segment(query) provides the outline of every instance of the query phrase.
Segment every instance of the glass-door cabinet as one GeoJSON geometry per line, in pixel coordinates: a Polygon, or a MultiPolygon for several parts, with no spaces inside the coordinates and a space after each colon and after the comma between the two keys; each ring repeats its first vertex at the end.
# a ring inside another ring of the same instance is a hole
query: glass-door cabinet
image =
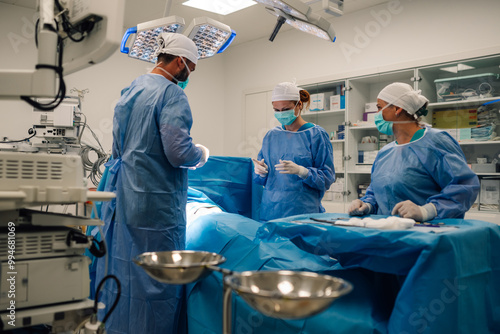
{"type": "Polygon", "coordinates": [[[499,163],[500,159],[500,138],[498,134],[500,129],[499,117],[500,99],[500,56],[491,56],[441,64],[420,68],[417,74],[417,87],[430,101],[426,121],[436,128],[442,129],[450,133],[459,143],[472,170],[478,175],[481,185],[480,193],[473,207],[465,217],[480,218],[480,213],[499,212],[499,199],[500,177],[499,163]]]}

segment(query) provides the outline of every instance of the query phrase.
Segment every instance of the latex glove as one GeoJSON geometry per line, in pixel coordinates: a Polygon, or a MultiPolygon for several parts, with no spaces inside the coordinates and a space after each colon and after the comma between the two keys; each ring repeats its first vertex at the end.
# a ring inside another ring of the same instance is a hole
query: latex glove
{"type": "Polygon", "coordinates": [[[261,161],[254,159],[251,160],[254,162],[254,170],[256,174],[262,177],[265,177],[268,173],[268,167],[265,163],[263,158],[261,161]]]}
{"type": "Polygon", "coordinates": [[[275,165],[275,169],[281,173],[279,174],[293,174],[297,175],[303,179],[307,178],[308,174],[308,169],[302,166],[298,165],[291,161],[285,160],[281,160],[280,158],[279,162],[281,163],[275,165]]]}
{"type": "Polygon", "coordinates": [[[371,211],[371,205],[362,201],[359,199],[354,199],[356,200],[352,201],[348,209],[348,214],[350,215],[359,216],[368,215],[371,211]]]}
{"type": "Polygon", "coordinates": [[[423,206],[418,205],[409,200],[400,202],[395,205],[392,211],[392,215],[398,215],[404,218],[411,218],[417,221],[425,222],[425,221],[433,219],[437,214],[436,208],[433,204],[429,203],[423,206]]]}
{"type": "Polygon", "coordinates": [[[199,168],[205,165],[209,157],[209,149],[204,146],[200,144],[198,144],[194,145],[202,150],[202,156],[200,161],[195,167],[195,168],[199,168]]]}

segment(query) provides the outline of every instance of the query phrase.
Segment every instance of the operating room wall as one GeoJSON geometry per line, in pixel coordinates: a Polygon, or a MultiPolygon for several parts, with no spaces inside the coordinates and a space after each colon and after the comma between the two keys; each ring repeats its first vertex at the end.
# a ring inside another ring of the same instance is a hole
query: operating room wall
{"type": "MultiPolygon", "coordinates": [[[[110,152],[112,144],[112,127],[113,109],[120,95],[121,90],[127,86],[137,77],[148,72],[152,68],[153,64],[131,59],[117,50],[111,57],[100,63],[66,76],[67,95],[78,95],[75,89],[83,91],[88,90],[82,101],[82,110],[86,115],[88,123],[106,151],[110,152]]],[[[223,139],[222,122],[224,114],[223,104],[221,98],[224,85],[224,69],[222,56],[200,61],[195,71],[191,76],[186,91],[191,107],[194,121],[191,132],[194,143],[200,143],[208,147],[212,153],[221,155],[223,151],[223,139]]],[[[0,43],[2,50],[0,54],[0,69],[16,69],[33,70],[37,54],[34,38],[34,25],[37,15],[32,9],[0,3],[0,43]]],[[[0,138],[20,139],[28,136],[27,130],[33,125],[34,114],[28,104],[19,100],[0,100],[0,110],[2,118],[0,122],[0,138]]],[[[83,139],[93,145],[98,145],[88,129],[84,134],[83,139]]]]}
{"type": "MultiPolygon", "coordinates": [[[[500,0],[480,0],[473,2],[465,0],[402,0],[392,1],[330,20],[333,24],[337,35],[337,42],[331,43],[294,29],[281,30],[272,43],[265,38],[229,48],[225,55],[226,84],[225,95],[225,121],[224,154],[229,155],[241,156],[245,154],[245,112],[252,114],[252,110],[244,110],[244,95],[248,93],[272,90],[276,83],[296,79],[299,84],[311,83],[419,66],[496,53],[500,53],[500,0]]],[[[270,33],[275,26],[269,26],[270,33]]]]}

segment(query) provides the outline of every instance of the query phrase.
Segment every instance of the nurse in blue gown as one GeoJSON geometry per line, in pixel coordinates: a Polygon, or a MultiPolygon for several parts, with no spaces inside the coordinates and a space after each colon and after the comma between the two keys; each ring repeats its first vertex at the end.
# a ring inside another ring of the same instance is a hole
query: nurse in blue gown
{"type": "Polygon", "coordinates": [[[431,128],[419,122],[421,116],[425,116],[428,100],[406,83],[393,83],[384,88],[378,95],[377,106],[379,110],[375,118],[376,126],[381,133],[395,136],[395,141],[382,148],[378,154],[372,167],[371,182],[364,197],[354,200],[349,207],[349,215],[358,215],[376,214],[385,215],[398,215],[405,218],[412,218],[418,221],[447,218],[463,218],[476,199],[479,189],[479,181],[477,176],[468,166],[464,155],[457,141],[446,132],[431,128]]]}
{"type": "Polygon", "coordinates": [[[289,81],[277,85],[273,90],[272,101],[275,116],[281,125],[270,130],[263,139],[262,147],[258,155],[258,160],[254,160],[255,165],[253,178],[255,183],[260,184],[264,186],[260,211],[260,220],[265,221],[294,215],[312,213],[320,213],[325,211],[321,203],[324,194],[335,180],[332,146],[327,133],[322,127],[305,121],[301,116],[302,110],[310,105],[310,94],[289,81]]]}

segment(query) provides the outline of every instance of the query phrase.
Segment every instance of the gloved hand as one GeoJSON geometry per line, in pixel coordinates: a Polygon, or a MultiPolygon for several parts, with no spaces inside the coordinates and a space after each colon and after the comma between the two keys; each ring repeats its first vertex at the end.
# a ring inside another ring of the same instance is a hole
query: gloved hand
{"type": "Polygon", "coordinates": [[[417,221],[425,222],[425,221],[433,219],[437,214],[436,208],[433,204],[429,203],[423,206],[418,205],[409,200],[405,200],[407,201],[400,202],[395,205],[392,211],[392,215],[398,215],[404,218],[411,218],[417,221]]]}
{"type": "Polygon", "coordinates": [[[297,175],[303,179],[307,178],[308,174],[308,169],[302,166],[298,165],[291,161],[285,160],[281,160],[280,158],[279,162],[281,163],[275,165],[275,169],[281,173],[279,174],[293,174],[297,175]]]}
{"type": "Polygon", "coordinates": [[[254,170],[256,174],[262,177],[265,177],[268,173],[268,167],[265,163],[263,158],[261,161],[254,159],[251,160],[254,162],[254,170]]]}
{"type": "Polygon", "coordinates": [[[205,165],[209,157],[209,149],[204,146],[200,144],[198,144],[194,145],[202,150],[202,156],[200,161],[195,167],[195,168],[199,168],[205,165]]]}
{"type": "Polygon", "coordinates": [[[354,199],[356,200],[352,201],[348,209],[348,213],[349,215],[360,216],[366,215],[370,213],[371,209],[371,205],[362,201],[359,199],[354,199]]]}

